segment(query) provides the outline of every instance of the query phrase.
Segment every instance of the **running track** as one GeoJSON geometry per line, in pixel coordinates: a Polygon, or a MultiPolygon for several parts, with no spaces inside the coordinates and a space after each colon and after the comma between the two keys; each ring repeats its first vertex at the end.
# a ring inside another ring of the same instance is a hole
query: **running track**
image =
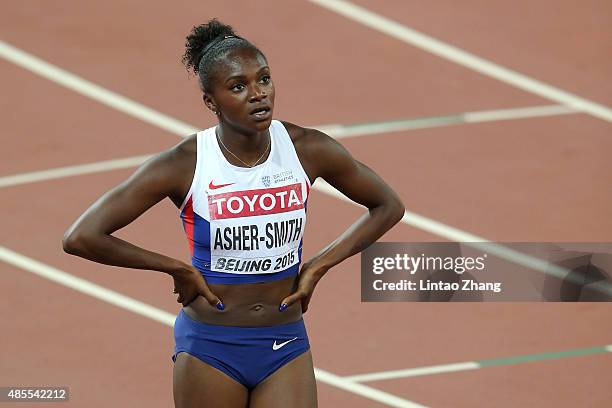
{"type": "MultiPolygon", "coordinates": [[[[610,3],[589,0],[578,6],[569,1],[463,2],[440,1],[433,4],[399,1],[298,1],[254,2],[186,1],[173,8],[163,2],[48,2],[39,0],[9,4],[0,16],[2,83],[3,159],[0,163],[0,284],[3,289],[0,385],[69,385],[73,406],[171,407],[171,318],[178,310],[169,278],[152,272],[107,267],[64,255],[60,241],[65,228],[95,199],[130,175],[143,157],[174,145],[187,129],[209,127],[214,119],[204,111],[194,78],[190,80],[178,62],[188,28],[216,15],[262,47],[269,59],[277,88],[276,118],[327,128],[360,160],[370,165],[395,187],[404,200],[411,215],[382,239],[388,241],[438,241],[448,239],[453,228],[495,241],[610,241],[612,237],[611,117],[610,3]],[[436,231],[414,221],[417,214],[444,224],[436,231]],[[392,130],[389,125],[401,119],[402,125],[392,130]]],[[[431,406],[435,407],[606,406],[612,397],[608,379],[612,373],[612,312],[607,304],[474,304],[360,303],[358,256],[333,269],[319,285],[306,319],[317,370],[320,407],[431,406]],[[389,379],[355,376],[382,371],[389,379]]],[[[188,251],[176,208],[168,201],[159,204],[117,235],[144,247],[186,260],[188,251]]],[[[326,193],[324,188],[312,193],[304,255],[308,256],[333,239],[360,214],[361,209],[326,193]]]]}

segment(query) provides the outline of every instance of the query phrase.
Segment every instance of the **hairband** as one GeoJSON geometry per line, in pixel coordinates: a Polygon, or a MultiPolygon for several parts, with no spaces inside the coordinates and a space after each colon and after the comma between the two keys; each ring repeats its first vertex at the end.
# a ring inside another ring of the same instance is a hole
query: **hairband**
{"type": "Polygon", "coordinates": [[[223,41],[230,38],[240,38],[240,37],[233,35],[227,35],[223,37],[215,40],[209,44],[202,50],[200,60],[204,57],[204,56],[209,50],[223,41]]]}

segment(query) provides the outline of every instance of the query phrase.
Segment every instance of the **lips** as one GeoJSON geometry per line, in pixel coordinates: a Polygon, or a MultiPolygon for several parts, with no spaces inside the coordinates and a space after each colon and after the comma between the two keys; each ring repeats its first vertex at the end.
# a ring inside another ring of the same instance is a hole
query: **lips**
{"type": "Polygon", "coordinates": [[[255,107],[250,111],[250,114],[253,114],[264,111],[268,111],[270,110],[270,106],[268,105],[259,105],[255,107]]]}
{"type": "Polygon", "coordinates": [[[251,110],[250,115],[258,119],[266,119],[270,116],[271,112],[270,106],[266,105],[261,105],[251,110]]]}

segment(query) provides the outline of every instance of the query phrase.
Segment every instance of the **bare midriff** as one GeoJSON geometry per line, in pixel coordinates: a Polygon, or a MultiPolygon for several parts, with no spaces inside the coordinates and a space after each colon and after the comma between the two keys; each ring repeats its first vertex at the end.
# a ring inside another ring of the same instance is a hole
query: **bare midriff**
{"type": "Polygon", "coordinates": [[[279,312],[279,307],[283,299],[292,293],[296,289],[298,275],[284,279],[268,282],[245,284],[208,284],[209,288],[218,298],[222,300],[225,307],[222,311],[211,305],[202,296],[198,296],[195,300],[184,308],[185,313],[191,318],[205,323],[217,325],[256,327],[260,326],[271,326],[298,321],[302,315],[300,302],[295,303],[283,311],[279,312]]]}

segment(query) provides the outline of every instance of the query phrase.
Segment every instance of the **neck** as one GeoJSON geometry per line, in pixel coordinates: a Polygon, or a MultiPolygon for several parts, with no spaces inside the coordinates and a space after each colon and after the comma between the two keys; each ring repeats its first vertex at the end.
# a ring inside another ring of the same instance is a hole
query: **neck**
{"type": "MultiPolygon", "coordinates": [[[[221,141],[223,145],[242,160],[247,163],[251,164],[257,160],[268,146],[270,142],[270,137],[268,129],[262,131],[247,133],[224,122],[220,121],[217,130],[217,136],[221,141]]],[[[230,153],[224,152],[225,156],[233,163],[236,162],[230,153]]],[[[240,166],[242,166],[242,163],[234,163],[240,166]]]]}

